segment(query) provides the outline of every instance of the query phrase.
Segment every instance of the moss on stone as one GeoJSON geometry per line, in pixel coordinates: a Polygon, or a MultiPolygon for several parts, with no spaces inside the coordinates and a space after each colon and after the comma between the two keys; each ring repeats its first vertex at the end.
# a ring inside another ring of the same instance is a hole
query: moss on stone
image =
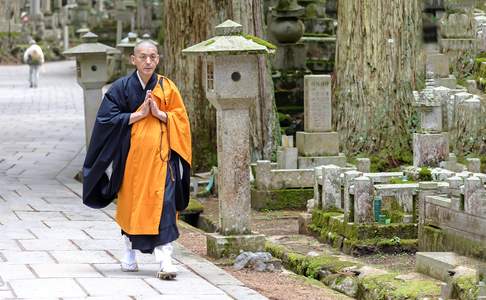
{"type": "Polygon", "coordinates": [[[200,213],[204,210],[204,206],[201,203],[201,202],[193,198],[190,198],[188,206],[184,211],[186,213],[200,213]]]}
{"type": "Polygon", "coordinates": [[[426,167],[422,167],[419,171],[418,177],[419,181],[432,181],[432,174],[430,169],[426,167]]]}
{"type": "Polygon", "coordinates": [[[425,225],[422,230],[423,234],[420,243],[420,248],[424,251],[453,251],[463,255],[470,256],[481,259],[486,259],[486,247],[482,243],[470,239],[464,236],[441,230],[442,229],[425,225]]]}
{"type": "Polygon", "coordinates": [[[460,299],[477,299],[479,293],[479,289],[477,283],[477,278],[473,274],[469,276],[461,276],[458,278],[454,279],[452,283],[453,287],[454,295],[453,293],[453,298],[460,299]]]}
{"type": "Polygon", "coordinates": [[[353,266],[361,266],[361,265],[353,262],[340,260],[334,256],[318,256],[316,257],[307,257],[307,263],[306,265],[307,269],[306,276],[317,279],[319,279],[319,271],[326,270],[332,273],[337,273],[341,272],[345,268],[353,266]]]}
{"type": "Polygon", "coordinates": [[[205,45],[206,46],[208,46],[216,42],[215,41],[214,39],[211,39],[207,41],[205,45]]]}
{"type": "Polygon", "coordinates": [[[277,49],[277,46],[263,39],[252,35],[246,34],[243,35],[246,39],[251,40],[256,43],[263,46],[267,47],[269,49],[273,50],[277,49]]]}
{"type": "Polygon", "coordinates": [[[283,260],[286,256],[286,252],[287,252],[286,248],[280,245],[272,243],[267,241],[265,244],[265,251],[266,251],[272,254],[272,256],[283,260]]]}
{"type": "Polygon", "coordinates": [[[416,183],[416,181],[407,179],[408,180],[404,180],[401,178],[393,177],[395,178],[391,178],[389,182],[391,184],[411,184],[416,183]]]}
{"type": "Polygon", "coordinates": [[[395,279],[398,274],[394,273],[389,274],[365,277],[360,280],[360,287],[358,291],[358,299],[369,300],[401,299],[421,299],[427,297],[436,297],[440,296],[440,288],[436,281],[428,280],[408,280],[406,281],[395,279]]]}
{"type": "Polygon", "coordinates": [[[309,188],[295,189],[281,189],[266,191],[262,191],[252,188],[252,208],[259,210],[270,210],[293,209],[305,209],[307,202],[307,200],[313,198],[313,189],[309,188]]]}

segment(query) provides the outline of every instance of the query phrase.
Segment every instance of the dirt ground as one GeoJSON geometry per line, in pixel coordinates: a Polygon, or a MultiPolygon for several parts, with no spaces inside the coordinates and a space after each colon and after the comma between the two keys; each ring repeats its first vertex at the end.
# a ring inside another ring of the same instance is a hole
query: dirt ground
{"type": "Polygon", "coordinates": [[[231,266],[225,266],[223,262],[219,262],[206,256],[206,245],[204,233],[196,229],[184,225],[179,227],[181,234],[178,242],[193,252],[219,265],[229,273],[249,287],[257,291],[270,299],[281,300],[307,300],[311,299],[320,300],[343,300],[352,299],[336,292],[326,287],[318,281],[311,281],[302,276],[298,276],[292,273],[287,271],[271,273],[272,272],[258,272],[245,269],[238,271],[234,270],[231,266]]]}
{"type": "MultiPolygon", "coordinates": [[[[338,255],[348,260],[359,262],[366,265],[401,273],[413,272],[415,267],[415,255],[406,254],[392,255],[382,254],[360,257],[351,257],[340,252],[326,244],[321,243],[313,237],[298,234],[298,217],[301,212],[289,210],[285,211],[252,211],[252,227],[253,231],[264,234],[273,242],[284,245],[291,250],[304,254],[311,252],[332,255],[338,255]]],[[[206,256],[206,246],[204,232],[193,227],[187,226],[181,229],[182,234],[179,242],[192,251],[218,264],[228,272],[248,286],[264,295],[270,299],[352,299],[334,291],[317,281],[310,280],[286,271],[279,273],[262,273],[248,270],[236,271],[230,266],[225,265],[226,261],[214,261],[206,256]]],[[[219,207],[217,198],[211,197],[205,199],[201,199],[204,206],[204,217],[216,224],[218,223],[218,211],[219,207]]]]}

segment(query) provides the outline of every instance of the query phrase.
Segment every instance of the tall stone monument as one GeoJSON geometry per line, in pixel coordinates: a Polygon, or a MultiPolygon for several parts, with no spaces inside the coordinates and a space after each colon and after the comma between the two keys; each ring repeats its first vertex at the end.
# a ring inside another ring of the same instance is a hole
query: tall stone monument
{"type": "Polygon", "coordinates": [[[255,103],[258,93],[258,69],[257,54],[265,54],[269,52],[268,48],[244,37],[242,31],[242,25],[228,20],[216,27],[216,36],[208,40],[183,50],[184,54],[204,55],[203,65],[204,83],[207,98],[217,110],[217,121],[218,177],[219,219],[219,233],[207,235],[207,254],[214,257],[237,255],[241,250],[256,251],[263,250],[264,236],[251,233],[251,219],[250,175],[249,171],[250,161],[250,126],[249,109],[255,103]]]}
{"type": "Polygon", "coordinates": [[[299,168],[311,168],[322,165],[334,164],[343,168],[346,163],[346,157],[339,153],[339,137],[337,132],[333,131],[331,119],[332,114],[331,97],[331,75],[306,75],[304,78],[304,132],[297,132],[296,137],[296,143],[299,155],[298,160],[299,168]]]}
{"type": "Polygon", "coordinates": [[[418,93],[415,94],[416,100],[415,106],[417,107],[420,117],[420,125],[419,132],[413,134],[413,164],[415,167],[430,166],[438,166],[440,162],[446,160],[449,155],[449,141],[447,133],[442,132],[442,122],[443,118],[442,113],[442,103],[433,96],[433,91],[426,89],[418,93]]]}
{"type": "Polygon", "coordinates": [[[476,38],[476,29],[474,17],[474,9],[476,2],[475,0],[451,0],[447,1],[444,1],[446,7],[446,12],[439,22],[439,40],[440,52],[446,54],[448,57],[453,69],[462,64],[467,63],[469,59],[473,59],[478,50],[479,44],[476,38]]]}

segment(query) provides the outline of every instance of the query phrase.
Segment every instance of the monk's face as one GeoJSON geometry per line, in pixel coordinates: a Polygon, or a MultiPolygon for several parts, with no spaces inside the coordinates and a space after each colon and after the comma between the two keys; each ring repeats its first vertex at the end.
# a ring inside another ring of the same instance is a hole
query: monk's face
{"type": "Polygon", "coordinates": [[[134,55],[131,56],[131,61],[136,67],[138,71],[142,76],[146,77],[150,77],[154,73],[155,69],[159,62],[159,55],[156,47],[152,45],[148,44],[143,44],[135,48],[134,55]]]}

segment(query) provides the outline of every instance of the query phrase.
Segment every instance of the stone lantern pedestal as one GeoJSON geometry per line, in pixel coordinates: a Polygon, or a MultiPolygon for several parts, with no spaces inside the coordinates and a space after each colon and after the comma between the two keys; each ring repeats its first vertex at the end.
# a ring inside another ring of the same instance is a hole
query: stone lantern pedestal
{"type": "Polygon", "coordinates": [[[251,211],[250,178],[249,168],[250,164],[250,125],[249,110],[256,100],[258,89],[258,54],[264,54],[270,51],[264,46],[256,43],[242,35],[242,25],[229,20],[216,27],[216,36],[208,40],[183,50],[183,54],[193,54],[204,55],[203,78],[207,98],[217,110],[218,185],[219,213],[220,224],[219,233],[207,235],[207,247],[208,255],[215,257],[225,257],[239,254],[240,250],[251,251],[262,251],[264,244],[264,235],[251,233],[251,211]]]}
{"type": "Polygon", "coordinates": [[[85,126],[86,146],[88,146],[98,110],[102,100],[102,88],[106,83],[108,79],[107,64],[107,52],[112,51],[116,49],[97,42],[97,35],[90,32],[82,36],[84,43],[67,50],[62,53],[67,56],[72,56],[76,57],[77,78],[79,85],[83,88],[84,98],[85,126]]]}

